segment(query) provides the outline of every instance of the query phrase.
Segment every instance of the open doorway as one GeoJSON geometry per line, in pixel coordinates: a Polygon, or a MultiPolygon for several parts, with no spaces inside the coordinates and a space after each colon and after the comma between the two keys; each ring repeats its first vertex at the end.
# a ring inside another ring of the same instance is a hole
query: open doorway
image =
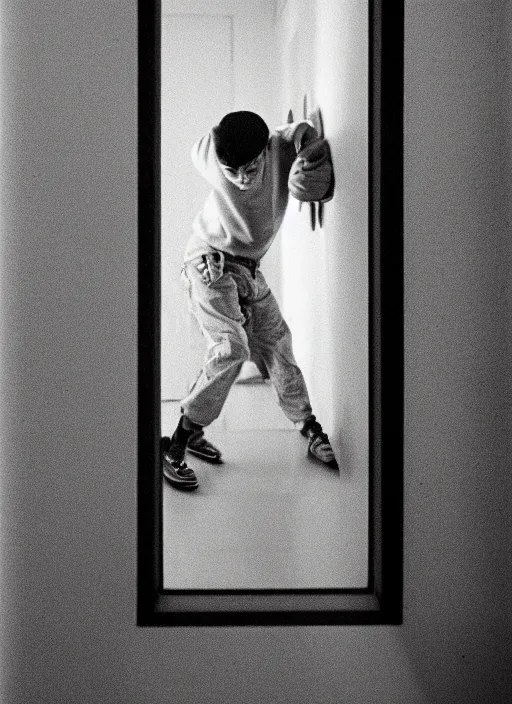
{"type": "Polygon", "coordinates": [[[272,127],[284,123],[289,110],[302,119],[304,102],[321,106],[337,172],[338,193],[326,210],[324,226],[312,231],[308,211],[291,200],[279,234],[261,266],[292,331],[295,356],[305,376],[314,409],[333,441],[340,466],[339,474],[330,473],[308,464],[301,437],[276,405],[270,385],[252,370],[252,384],[235,384],[220,417],[209,429],[209,437],[224,448],[225,464],[216,469],[194,460],[202,491],[189,497],[164,485],[164,588],[365,588],[368,578],[368,297],[367,88],[368,7],[338,9],[337,3],[285,2],[182,2],[167,0],[162,5],[162,435],[171,433],[179,413],[179,402],[195,379],[204,355],[204,342],[187,308],[179,274],[192,220],[210,189],[195,171],[189,157],[191,145],[232,109],[256,110],[272,127]],[[345,28],[345,54],[340,56],[340,36],[333,34],[332,12],[345,14],[336,25],[345,28]],[[346,71],[338,75],[341,58],[346,71]]]}

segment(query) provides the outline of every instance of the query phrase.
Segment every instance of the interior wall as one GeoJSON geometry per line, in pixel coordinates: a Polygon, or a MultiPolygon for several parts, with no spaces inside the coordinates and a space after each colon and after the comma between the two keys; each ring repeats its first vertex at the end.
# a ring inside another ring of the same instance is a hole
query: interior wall
{"type": "MultiPolygon", "coordinates": [[[[331,375],[332,362],[329,341],[328,315],[326,304],[325,261],[325,234],[323,230],[311,231],[309,207],[306,203],[299,212],[298,202],[291,198],[281,229],[280,238],[282,258],[283,313],[292,331],[294,351],[299,365],[304,374],[314,410],[327,431],[332,435],[332,430],[331,375]]],[[[279,103],[283,123],[291,108],[295,120],[304,119],[303,100],[307,92],[310,105],[316,85],[316,4],[305,0],[289,0],[278,5],[276,16],[276,30],[279,72],[279,103]]]]}
{"type": "Polygon", "coordinates": [[[250,4],[240,0],[162,0],[162,14],[220,14],[233,16],[234,25],[234,66],[235,78],[234,109],[256,110],[268,123],[273,124],[277,118],[274,103],[274,87],[276,72],[272,35],[274,8],[272,0],[253,0],[250,4]]]}
{"type": "Polygon", "coordinates": [[[296,357],[306,379],[314,411],[331,438],[341,469],[340,499],[345,512],[360,538],[356,551],[365,555],[368,523],[368,464],[369,460],[368,413],[368,121],[368,3],[325,0],[288,0],[278,5],[276,25],[279,51],[281,112],[285,115],[291,107],[295,119],[303,119],[303,99],[306,94],[310,110],[315,106],[321,107],[326,139],[330,144],[336,180],[334,199],[324,205],[324,228],[311,229],[309,207],[306,203],[299,212],[297,201],[292,199],[282,226],[283,310],[292,332],[296,357]]]}
{"type": "Polygon", "coordinates": [[[491,0],[439,2],[406,0],[405,89],[405,222],[406,360],[404,625],[397,627],[148,629],[136,628],[137,242],[136,1],[3,0],[0,13],[2,296],[0,529],[1,701],[7,704],[196,704],[200,703],[381,704],[505,704],[512,699],[510,664],[510,467],[512,463],[510,409],[510,263],[510,66],[510,4],[491,0]]]}

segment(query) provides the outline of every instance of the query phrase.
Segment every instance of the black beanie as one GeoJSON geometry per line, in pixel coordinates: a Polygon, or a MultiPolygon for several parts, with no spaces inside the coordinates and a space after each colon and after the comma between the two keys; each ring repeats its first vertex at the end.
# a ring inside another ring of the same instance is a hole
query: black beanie
{"type": "Polygon", "coordinates": [[[248,111],[229,112],[212,131],[216,153],[221,163],[233,168],[237,168],[255,159],[267,145],[269,134],[269,130],[263,119],[255,113],[248,111]]]}

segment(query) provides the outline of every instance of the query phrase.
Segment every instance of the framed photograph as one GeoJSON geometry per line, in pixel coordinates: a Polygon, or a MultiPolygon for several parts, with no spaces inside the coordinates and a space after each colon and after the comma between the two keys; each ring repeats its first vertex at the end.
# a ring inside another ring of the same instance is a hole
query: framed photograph
{"type": "Polygon", "coordinates": [[[404,3],[385,0],[310,2],[299,0],[215,0],[139,0],[138,155],[139,268],[138,275],[138,548],[137,623],[141,626],[237,626],[402,624],[403,566],[403,95],[404,3]]]}

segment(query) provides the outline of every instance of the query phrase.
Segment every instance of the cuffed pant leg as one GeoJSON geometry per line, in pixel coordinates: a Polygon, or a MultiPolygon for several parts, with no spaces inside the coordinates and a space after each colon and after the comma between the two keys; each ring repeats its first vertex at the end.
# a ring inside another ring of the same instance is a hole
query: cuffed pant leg
{"type": "Polygon", "coordinates": [[[194,422],[203,426],[209,425],[219,416],[230,390],[240,371],[243,364],[250,356],[247,335],[243,327],[245,319],[240,307],[237,285],[230,273],[224,274],[221,279],[208,286],[204,284],[194,266],[189,266],[186,271],[190,281],[191,307],[197,319],[208,345],[204,364],[200,374],[188,396],[181,401],[182,411],[194,422]]]}

